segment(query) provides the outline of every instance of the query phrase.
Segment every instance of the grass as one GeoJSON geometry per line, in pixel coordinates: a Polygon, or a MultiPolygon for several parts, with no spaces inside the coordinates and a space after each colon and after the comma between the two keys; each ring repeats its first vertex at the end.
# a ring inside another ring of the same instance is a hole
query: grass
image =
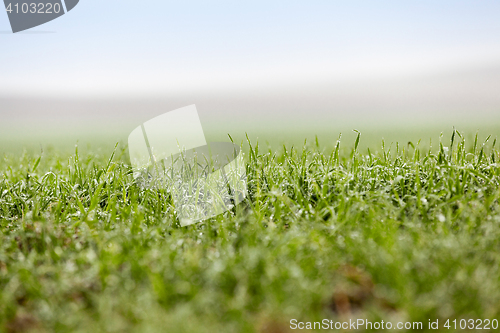
{"type": "Polygon", "coordinates": [[[353,146],[338,143],[332,150],[324,150],[318,141],[297,148],[286,146],[277,152],[249,142],[245,142],[249,197],[232,211],[194,226],[179,227],[167,190],[143,190],[134,183],[125,149],[118,147],[112,156],[89,152],[64,158],[53,150],[42,154],[6,155],[0,165],[0,327],[7,332],[215,332],[287,332],[292,318],[302,322],[362,318],[371,320],[424,322],[439,319],[441,330],[446,319],[500,319],[500,155],[494,139],[466,144],[462,134],[454,130],[451,140],[443,138],[436,148],[422,148],[416,143],[381,147],[377,152],[361,151],[358,135],[353,146]]]}

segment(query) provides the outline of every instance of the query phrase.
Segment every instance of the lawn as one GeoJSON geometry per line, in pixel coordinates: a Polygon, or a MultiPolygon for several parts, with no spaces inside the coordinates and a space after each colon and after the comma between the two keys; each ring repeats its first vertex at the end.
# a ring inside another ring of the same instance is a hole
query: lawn
{"type": "Polygon", "coordinates": [[[439,320],[440,331],[455,331],[444,327],[447,320],[476,319],[493,321],[500,319],[500,156],[496,138],[466,140],[465,135],[455,131],[450,137],[442,138],[431,147],[417,142],[383,145],[372,151],[359,144],[359,136],[353,141],[339,141],[330,149],[315,140],[298,146],[285,145],[279,149],[270,149],[251,140],[242,142],[247,165],[248,195],[244,202],[222,215],[188,227],[180,227],[168,190],[143,189],[134,182],[125,146],[118,145],[113,154],[101,153],[99,149],[65,155],[55,149],[21,155],[7,154],[0,160],[0,328],[5,332],[288,332],[295,322],[347,321],[359,319],[389,322],[422,322],[425,331],[429,321],[439,320]]]}

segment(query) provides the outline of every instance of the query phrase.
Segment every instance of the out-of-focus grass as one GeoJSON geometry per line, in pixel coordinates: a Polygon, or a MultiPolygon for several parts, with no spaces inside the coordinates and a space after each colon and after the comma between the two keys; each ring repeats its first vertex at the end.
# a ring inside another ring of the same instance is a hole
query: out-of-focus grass
{"type": "Polygon", "coordinates": [[[55,150],[19,155],[6,155],[0,164],[0,326],[7,331],[77,331],[142,332],[286,331],[292,318],[304,321],[327,319],[339,320],[351,317],[390,321],[423,321],[425,326],[429,319],[500,318],[500,278],[500,156],[495,139],[466,141],[462,134],[454,131],[451,138],[442,138],[430,149],[416,142],[379,146],[377,150],[362,148],[358,136],[348,143],[334,142],[331,149],[325,149],[321,141],[311,141],[303,147],[283,146],[279,151],[249,142],[245,143],[249,192],[247,199],[233,210],[203,223],[183,228],[179,225],[167,190],[143,190],[134,183],[123,145],[110,156],[91,149],[84,154],[76,152],[69,157],[55,150]]]}
{"type": "MultiPolygon", "coordinates": [[[[343,142],[354,142],[357,134],[353,130],[355,129],[362,133],[359,149],[365,152],[368,148],[373,152],[380,151],[382,140],[387,147],[395,147],[397,141],[401,147],[411,142],[415,144],[420,141],[419,147],[423,148],[436,147],[442,134],[446,137],[450,137],[454,127],[458,128],[467,140],[469,149],[477,132],[481,141],[489,135],[500,135],[500,120],[497,115],[489,120],[457,117],[445,121],[438,119],[434,122],[429,119],[425,121],[413,121],[400,117],[394,121],[383,116],[377,123],[370,119],[330,119],[297,119],[293,117],[271,118],[264,121],[245,121],[236,117],[217,122],[202,122],[207,142],[228,141],[228,133],[237,143],[245,143],[247,135],[253,142],[259,142],[261,146],[270,147],[274,150],[279,150],[284,144],[288,147],[302,147],[305,140],[312,143],[317,136],[323,149],[332,150],[341,134],[343,142]]],[[[0,123],[0,155],[7,153],[18,153],[24,150],[37,155],[43,150],[53,149],[65,156],[73,153],[77,143],[81,153],[96,153],[96,149],[103,154],[111,154],[116,141],[126,146],[130,132],[142,121],[114,122],[94,120],[90,125],[88,119],[79,126],[75,122],[69,123],[52,124],[48,121],[40,123],[0,123]]],[[[344,144],[340,147],[348,154],[349,146],[344,144]]]]}

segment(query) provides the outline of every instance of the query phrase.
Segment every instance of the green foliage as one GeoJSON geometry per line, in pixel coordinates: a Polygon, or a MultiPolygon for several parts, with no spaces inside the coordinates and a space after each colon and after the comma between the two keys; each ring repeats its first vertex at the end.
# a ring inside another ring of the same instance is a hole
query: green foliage
{"type": "Polygon", "coordinates": [[[342,152],[339,140],[332,152],[322,151],[318,141],[299,149],[285,146],[278,153],[247,142],[248,198],[231,211],[203,223],[183,228],[179,226],[168,190],[144,190],[135,184],[127,161],[126,150],[117,148],[111,156],[74,154],[66,160],[53,151],[39,155],[7,156],[0,163],[0,320],[1,328],[12,332],[27,331],[186,331],[193,332],[277,330],[287,328],[292,318],[304,321],[343,318],[351,315],[371,319],[423,321],[452,318],[498,318],[500,314],[500,164],[496,141],[476,142],[468,149],[462,134],[454,130],[449,147],[441,141],[437,150],[424,150],[411,142],[390,152],[385,146],[376,154],[358,151],[359,132],[352,151],[342,152]]]}

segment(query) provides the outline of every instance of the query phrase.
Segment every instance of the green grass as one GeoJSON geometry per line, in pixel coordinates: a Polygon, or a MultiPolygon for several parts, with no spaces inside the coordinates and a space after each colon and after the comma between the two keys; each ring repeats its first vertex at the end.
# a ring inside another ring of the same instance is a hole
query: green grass
{"type": "Polygon", "coordinates": [[[500,319],[500,155],[493,138],[486,142],[465,142],[460,133],[454,131],[452,139],[443,139],[432,148],[419,148],[417,142],[381,148],[376,152],[361,150],[358,139],[327,150],[315,141],[298,148],[286,146],[277,151],[247,142],[243,145],[246,151],[249,194],[246,201],[231,211],[203,223],[183,228],[179,226],[167,191],[143,190],[134,183],[124,147],[118,148],[113,156],[90,152],[64,157],[52,149],[41,154],[7,155],[0,163],[0,325],[2,331],[83,332],[240,332],[245,331],[286,332],[291,319],[302,321],[355,318],[390,321],[422,321],[427,328],[428,320],[465,319],[500,319]]]}

